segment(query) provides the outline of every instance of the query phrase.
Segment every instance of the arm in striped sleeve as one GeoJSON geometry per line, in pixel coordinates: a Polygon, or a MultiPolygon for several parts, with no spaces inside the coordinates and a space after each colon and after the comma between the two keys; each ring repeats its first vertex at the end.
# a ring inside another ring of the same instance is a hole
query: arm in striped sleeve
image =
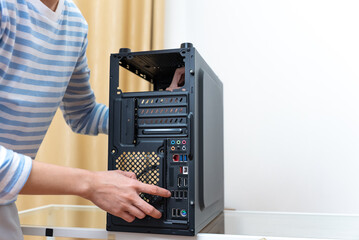
{"type": "Polygon", "coordinates": [[[1,146],[0,147],[0,205],[4,205],[13,202],[17,199],[17,196],[27,180],[31,171],[32,165],[32,159],[29,157],[12,151],[1,146]]]}
{"type": "Polygon", "coordinates": [[[90,76],[90,71],[88,67],[86,55],[87,40],[86,40],[82,51],[66,91],[60,107],[66,122],[74,132],[90,135],[96,135],[99,133],[108,133],[108,108],[102,104],[96,103],[94,94],[90,86],[89,80],[90,76]]]}

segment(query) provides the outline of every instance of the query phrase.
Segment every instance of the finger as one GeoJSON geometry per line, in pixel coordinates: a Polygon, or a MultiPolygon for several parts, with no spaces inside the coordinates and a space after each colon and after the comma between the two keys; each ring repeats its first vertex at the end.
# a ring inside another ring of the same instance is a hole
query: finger
{"type": "Polygon", "coordinates": [[[129,222],[129,223],[134,221],[135,219],[135,217],[127,212],[121,212],[121,213],[117,215],[117,216],[121,218],[127,222],[129,222]]]}
{"type": "Polygon", "coordinates": [[[139,219],[143,219],[146,215],[145,213],[135,206],[130,206],[127,208],[127,212],[131,215],[139,219]]]}
{"type": "Polygon", "coordinates": [[[137,186],[137,190],[140,192],[147,193],[153,195],[155,195],[163,197],[170,197],[171,195],[170,191],[167,190],[163,188],[158,187],[158,186],[147,184],[140,182],[138,182],[137,186]]]}
{"type": "Polygon", "coordinates": [[[146,213],[145,214],[157,219],[161,218],[162,215],[161,212],[160,212],[151,205],[149,204],[139,197],[134,203],[134,205],[144,213],[146,213]]]}
{"type": "Polygon", "coordinates": [[[178,82],[178,86],[183,86],[185,82],[185,80],[184,75],[181,75],[180,80],[178,82]]]}
{"type": "Polygon", "coordinates": [[[136,174],[132,172],[128,172],[122,171],[122,173],[120,173],[128,177],[133,179],[137,179],[136,174]]]}
{"type": "Polygon", "coordinates": [[[185,72],[185,67],[182,67],[178,69],[178,71],[182,76],[185,72]]]}
{"type": "Polygon", "coordinates": [[[177,84],[181,78],[184,74],[184,67],[180,68],[177,68],[174,74],[172,81],[173,84],[174,82],[177,86],[177,84]]]}
{"type": "Polygon", "coordinates": [[[175,72],[175,73],[182,74],[185,72],[185,67],[179,67],[181,68],[177,68],[175,72]]]}

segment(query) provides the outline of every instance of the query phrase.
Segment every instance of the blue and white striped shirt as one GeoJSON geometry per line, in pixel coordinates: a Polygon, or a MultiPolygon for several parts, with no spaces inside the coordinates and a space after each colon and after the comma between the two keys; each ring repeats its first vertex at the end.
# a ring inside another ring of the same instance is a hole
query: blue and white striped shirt
{"type": "Polygon", "coordinates": [[[16,200],[17,195],[26,181],[31,170],[32,161],[35,157],[41,143],[56,111],[60,107],[67,123],[75,132],[94,135],[108,132],[108,108],[104,105],[96,103],[94,95],[89,83],[90,72],[88,68],[86,55],[87,39],[87,24],[81,13],[71,0],[60,0],[54,13],[39,0],[0,0],[0,204],[7,204],[16,200]]]}

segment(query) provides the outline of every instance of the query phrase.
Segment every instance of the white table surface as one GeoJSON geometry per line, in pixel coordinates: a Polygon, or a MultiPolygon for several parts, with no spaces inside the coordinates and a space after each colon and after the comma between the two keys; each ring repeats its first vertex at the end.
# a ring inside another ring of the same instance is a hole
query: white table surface
{"type": "Polygon", "coordinates": [[[225,228],[225,234],[218,234],[200,233],[195,237],[154,234],[113,232],[107,232],[105,228],[106,224],[106,213],[102,210],[95,206],[61,205],[47,205],[42,207],[27,210],[19,212],[20,221],[24,235],[45,236],[46,229],[53,230],[53,237],[47,239],[56,239],[56,237],[86,238],[89,239],[102,239],[151,240],[158,239],[163,240],[167,239],[190,240],[230,240],[234,239],[249,240],[257,240],[261,239],[272,240],[295,239],[359,239],[359,215],[312,214],[310,213],[287,213],[265,212],[252,212],[224,210],[225,228]]]}

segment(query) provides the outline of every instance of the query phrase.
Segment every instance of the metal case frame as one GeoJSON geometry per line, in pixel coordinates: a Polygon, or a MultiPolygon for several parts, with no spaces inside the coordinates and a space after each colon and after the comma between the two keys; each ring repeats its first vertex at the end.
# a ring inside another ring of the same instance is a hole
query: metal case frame
{"type": "Polygon", "coordinates": [[[217,76],[190,43],[185,43],[178,49],[138,52],[132,52],[128,49],[121,49],[118,54],[111,54],[110,61],[110,93],[108,170],[120,169],[130,171],[136,171],[142,181],[172,190],[173,194],[182,193],[182,197],[187,191],[187,198],[176,198],[164,199],[146,195],[140,195],[143,199],[152,204],[163,213],[163,217],[158,220],[148,217],[141,220],[137,219],[131,224],[109,214],[107,218],[107,230],[112,231],[143,232],[184,235],[193,235],[197,233],[222,211],[224,206],[223,143],[223,85],[217,76]],[[123,93],[119,87],[119,67],[123,67],[153,84],[155,91],[123,93]],[[179,89],[171,92],[160,90],[168,86],[176,68],[185,67],[185,85],[179,89]],[[182,177],[187,179],[187,186],[177,185],[177,189],[173,181],[182,177]],[[187,167],[187,174],[176,171],[183,166],[187,167]],[[181,209],[181,216],[173,215],[173,209],[181,209]],[[164,117],[159,113],[166,110],[174,112],[164,117]],[[179,156],[182,162],[174,162],[175,155],[179,156]],[[186,210],[186,217],[182,216],[182,210],[186,210]],[[166,120],[172,120],[177,122],[169,124],[166,120]],[[182,143],[176,145],[173,141],[182,143]]]}

